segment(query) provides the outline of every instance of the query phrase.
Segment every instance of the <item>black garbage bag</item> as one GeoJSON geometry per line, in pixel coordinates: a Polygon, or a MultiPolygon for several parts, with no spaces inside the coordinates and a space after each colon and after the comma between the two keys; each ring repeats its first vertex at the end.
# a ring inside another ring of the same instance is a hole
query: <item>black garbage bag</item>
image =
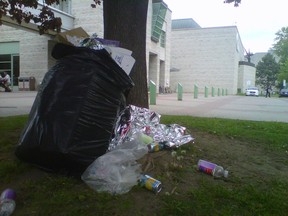
{"type": "Polygon", "coordinates": [[[57,64],[48,71],[45,76],[30,112],[28,122],[21,135],[15,153],[19,159],[28,162],[46,170],[63,174],[80,176],[85,169],[98,157],[106,153],[115,123],[120,113],[126,106],[126,97],[129,91],[134,85],[130,78],[114,61],[106,50],[94,50],[82,47],[74,47],[62,44],[56,44],[51,55],[58,60],[57,64]]]}

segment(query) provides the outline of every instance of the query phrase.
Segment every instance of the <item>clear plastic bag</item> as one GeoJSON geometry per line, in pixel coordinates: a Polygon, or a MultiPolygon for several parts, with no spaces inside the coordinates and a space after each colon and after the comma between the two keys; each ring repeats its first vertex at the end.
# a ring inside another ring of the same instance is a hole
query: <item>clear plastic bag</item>
{"type": "Polygon", "coordinates": [[[141,165],[136,161],[148,153],[147,147],[144,143],[140,137],[142,135],[139,133],[133,135],[132,139],[123,143],[122,145],[118,146],[113,150],[101,156],[94,161],[84,172],[81,177],[84,182],[90,187],[95,190],[99,192],[107,192],[113,194],[120,194],[127,193],[133,186],[137,184],[141,174],[141,165]]]}
{"type": "Polygon", "coordinates": [[[160,124],[160,115],[148,109],[130,105],[123,110],[116,123],[114,131],[114,137],[112,138],[108,148],[108,152],[100,157],[88,167],[82,175],[82,180],[93,189],[99,192],[108,192],[112,194],[122,194],[128,192],[133,186],[137,184],[141,174],[141,167],[136,161],[145,155],[150,149],[150,153],[156,151],[151,149],[151,145],[155,142],[161,142],[165,143],[165,148],[176,148],[195,139],[191,136],[186,134],[186,128],[176,124],[166,125],[160,124]]]}

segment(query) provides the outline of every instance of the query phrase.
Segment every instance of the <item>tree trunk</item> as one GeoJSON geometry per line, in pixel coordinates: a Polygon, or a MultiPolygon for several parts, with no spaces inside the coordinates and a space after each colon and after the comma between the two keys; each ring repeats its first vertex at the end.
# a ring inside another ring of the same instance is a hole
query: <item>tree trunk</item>
{"type": "Polygon", "coordinates": [[[120,47],[128,49],[133,52],[132,55],[136,61],[130,75],[135,85],[130,92],[127,99],[127,104],[132,104],[136,106],[148,108],[148,96],[147,79],[146,56],[146,27],[148,4],[149,0],[103,0],[104,16],[104,38],[107,39],[120,41],[120,47]]]}

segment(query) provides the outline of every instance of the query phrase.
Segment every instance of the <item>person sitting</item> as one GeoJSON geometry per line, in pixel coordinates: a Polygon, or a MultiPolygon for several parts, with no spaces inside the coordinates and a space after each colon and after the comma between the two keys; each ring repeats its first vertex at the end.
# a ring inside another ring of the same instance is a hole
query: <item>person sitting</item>
{"type": "Polygon", "coordinates": [[[4,88],[5,90],[5,92],[10,92],[12,91],[9,86],[10,86],[11,82],[11,80],[9,74],[7,72],[3,72],[2,76],[0,76],[0,86],[4,88]]]}

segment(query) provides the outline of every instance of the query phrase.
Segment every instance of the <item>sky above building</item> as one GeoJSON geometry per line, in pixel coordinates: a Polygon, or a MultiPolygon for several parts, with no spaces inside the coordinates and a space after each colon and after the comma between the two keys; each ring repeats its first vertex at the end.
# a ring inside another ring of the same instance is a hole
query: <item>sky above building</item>
{"type": "Polygon", "coordinates": [[[172,12],[172,19],[193,18],[202,28],[209,27],[237,26],[240,36],[240,37],[245,49],[253,53],[260,52],[267,52],[272,47],[275,42],[276,34],[283,27],[288,27],[288,15],[287,11],[288,5],[288,0],[242,0],[242,1],[239,7],[234,7],[233,3],[229,4],[223,4],[224,0],[164,0],[168,7],[172,12]]]}

